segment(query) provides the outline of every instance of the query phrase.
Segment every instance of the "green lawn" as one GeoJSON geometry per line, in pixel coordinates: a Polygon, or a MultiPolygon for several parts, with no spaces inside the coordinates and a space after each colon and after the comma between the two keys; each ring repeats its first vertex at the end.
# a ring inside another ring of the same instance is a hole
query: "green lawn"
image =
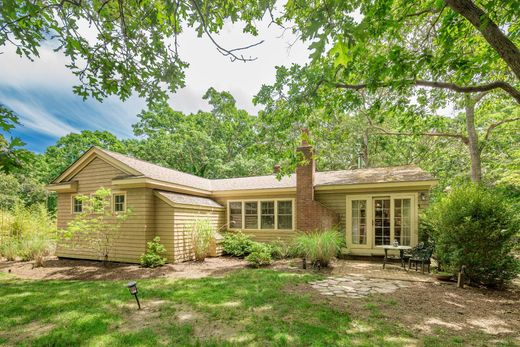
{"type": "MultiPolygon", "coordinates": [[[[242,270],[223,277],[176,281],[160,279],[138,281],[140,296],[144,309],[138,312],[133,298],[125,287],[126,282],[94,281],[22,281],[0,274],[0,345],[61,346],[112,346],[201,345],[205,346],[226,345],[253,345],[262,346],[277,345],[348,346],[352,345],[371,346],[377,345],[394,346],[403,346],[413,342],[429,345],[446,345],[447,341],[440,337],[435,338],[419,339],[403,329],[385,322],[369,299],[364,299],[371,314],[364,321],[357,320],[355,312],[348,313],[336,308],[324,301],[317,302],[307,295],[290,294],[284,288],[318,278],[318,275],[299,275],[268,270],[242,270]]],[[[466,344],[463,338],[451,337],[451,344],[466,344]]]]}

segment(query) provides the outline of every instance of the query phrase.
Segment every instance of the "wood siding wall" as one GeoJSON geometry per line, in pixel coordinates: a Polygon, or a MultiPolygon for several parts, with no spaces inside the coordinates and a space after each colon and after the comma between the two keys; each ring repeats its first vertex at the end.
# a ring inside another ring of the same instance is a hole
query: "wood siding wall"
{"type": "MultiPolygon", "coordinates": [[[[153,239],[154,229],[154,220],[153,216],[154,204],[153,191],[144,188],[125,189],[128,208],[132,210],[130,217],[121,225],[121,232],[117,240],[116,245],[109,256],[109,261],[138,262],[139,257],[145,250],[147,241],[153,239]]],[[[78,182],[78,192],[73,194],[67,193],[58,194],[58,228],[66,228],[68,223],[76,216],[71,212],[72,195],[76,194],[89,195],[102,187],[112,189],[112,179],[124,173],[99,158],[95,158],[71,179],[78,182]]],[[[72,248],[67,246],[65,242],[61,242],[56,251],[57,256],[64,257],[87,259],[100,259],[97,254],[85,246],[79,244],[72,248]]]]}
{"type": "Polygon", "coordinates": [[[192,245],[190,227],[192,223],[199,219],[208,219],[217,232],[225,222],[225,211],[221,210],[213,210],[195,209],[174,207],[174,219],[173,235],[174,239],[173,243],[174,249],[174,262],[178,262],[190,260],[193,260],[194,256],[192,245]]]}
{"type": "Polygon", "coordinates": [[[165,247],[167,252],[166,257],[169,262],[174,262],[174,208],[163,201],[157,197],[155,197],[155,235],[160,237],[160,241],[165,247]]]}
{"type": "MultiPolygon", "coordinates": [[[[294,199],[295,208],[294,209],[297,213],[298,207],[296,204],[296,194],[272,194],[268,195],[240,195],[218,198],[213,199],[226,208],[221,226],[223,230],[227,230],[228,218],[227,210],[228,206],[228,201],[245,200],[252,200],[287,199],[294,199]]],[[[298,233],[294,230],[264,230],[260,229],[256,230],[250,230],[242,229],[241,232],[251,237],[252,240],[260,242],[271,242],[280,240],[283,241],[291,241],[298,233]]],[[[295,217],[293,221],[297,221],[295,217]]],[[[293,227],[296,227],[295,222],[293,227]]]]}

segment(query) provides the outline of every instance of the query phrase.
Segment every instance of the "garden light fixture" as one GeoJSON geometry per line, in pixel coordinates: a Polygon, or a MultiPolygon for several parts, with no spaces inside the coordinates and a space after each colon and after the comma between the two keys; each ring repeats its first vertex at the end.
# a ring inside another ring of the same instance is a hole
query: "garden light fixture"
{"type": "Polygon", "coordinates": [[[140,303],[137,295],[138,295],[137,283],[135,282],[129,282],[127,285],[128,290],[129,288],[130,294],[134,296],[138,305],[138,309],[141,309],[140,303]]]}

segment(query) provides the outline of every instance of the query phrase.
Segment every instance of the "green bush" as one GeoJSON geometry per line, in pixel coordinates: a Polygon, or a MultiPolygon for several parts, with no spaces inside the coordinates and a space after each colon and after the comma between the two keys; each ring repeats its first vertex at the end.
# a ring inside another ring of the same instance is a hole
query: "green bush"
{"type": "Polygon", "coordinates": [[[162,255],[166,254],[166,250],[164,246],[160,242],[160,237],[156,236],[152,241],[147,243],[147,249],[146,253],[142,254],[140,258],[140,262],[141,266],[146,267],[153,268],[163,266],[166,262],[166,258],[162,255]]]}
{"type": "Polygon", "coordinates": [[[251,253],[255,242],[251,240],[248,236],[239,231],[240,232],[229,232],[225,234],[222,244],[223,248],[223,251],[225,254],[237,257],[244,257],[251,253]]]}
{"type": "Polygon", "coordinates": [[[424,218],[429,226],[432,237],[435,243],[437,257],[445,269],[453,273],[458,272],[462,265],[466,265],[466,276],[471,282],[494,287],[500,287],[510,280],[516,277],[520,270],[520,261],[514,258],[511,251],[514,246],[514,236],[519,226],[518,217],[512,209],[509,203],[500,193],[495,190],[478,185],[471,184],[456,189],[434,204],[426,211],[424,218]]]}
{"type": "Polygon", "coordinates": [[[191,232],[191,236],[193,248],[194,253],[196,261],[204,261],[208,254],[212,239],[213,240],[215,232],[214,229],[209,220],[205,219],[195,220],[195,222],[189,226],[189,232],[191,232]]]}
{"type": "Polygon", "coordinates": [[[4,237],[4,238],[0,244],[0,256],[4,257],[9,261],[15,261],[19,253],[19,248],[18,243],[16,240],[10,239],[4,237]]]}
{"type": "Polygon", "coordinates": [[[38,237],[34,237],[22,240],[19,244],[19,249],[18,253],[22,260],[22,261],[26,261],[35,260],[35,266],[38,267],[43,266],[44,258],[47,256],[52,254],[54,250],[54,242],[53,242],[46,238],[38,237]]]}
{"type": "Polygon", "coordinates": [[[245,259],[251,266],[257,268],[262,266],[266,266],[272,264],[271,249],[268,245],[256,243],[252,251],[245,259]]]}
{"type": "Polygon", "coordinates": [[[281,259],[292,258],[298,255],[295,248],[293,244],[288,242],[285,242],[280,240],[276,240],[276,241],[270,243],[271,249],[271,256],[275,259],[281,259]]]}
{"type": "Polygon", "coordinates": [[[340,250],[343,243],[343,239],[340,233],[335,230],[329,230],[321,232],[315,232],[303,234],[297,237],[296,242],[296,248],[299,255],[308,259],[314,267],[327,267],[332,259],[336,257],[340,250]]]}

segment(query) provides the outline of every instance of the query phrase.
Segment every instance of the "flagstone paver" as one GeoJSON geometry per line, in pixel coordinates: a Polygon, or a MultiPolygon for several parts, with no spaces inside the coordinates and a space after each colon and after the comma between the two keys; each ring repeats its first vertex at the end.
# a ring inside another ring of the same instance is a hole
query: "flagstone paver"
{"type": "Polygon", "coordinates": [[[384,294],[391,293],[401,288],[409,287],[411,284],[404,281],[387,279],[369,278],[358,276],[344,276],[340,277],[329,277],[325,280],[310,282],[310,285],[321,294],[327,296],[335,296],[345,298],[358,298],[373,294],[384,294]]]}

